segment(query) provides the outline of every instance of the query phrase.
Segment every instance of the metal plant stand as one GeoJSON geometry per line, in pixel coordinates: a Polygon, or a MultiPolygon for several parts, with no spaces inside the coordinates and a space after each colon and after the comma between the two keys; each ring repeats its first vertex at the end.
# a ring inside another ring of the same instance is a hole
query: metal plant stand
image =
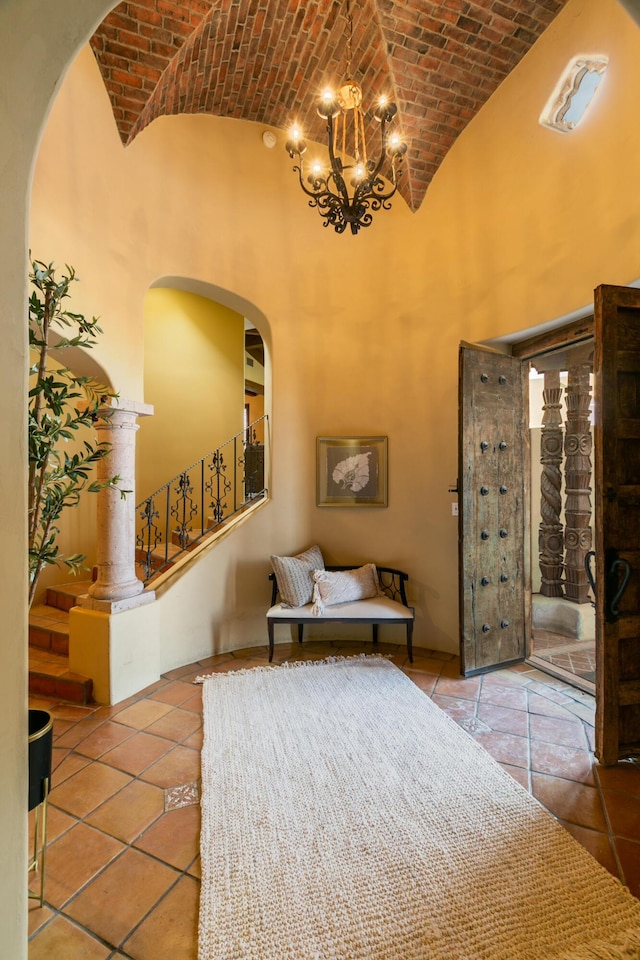
{"type": "Polygon", "coordinates": [[[29,728],[28,747],[29,761],[28,812],[35,808],[34,841],[33,856],[28,865],[28,872],[40,870],[40,893],[29,893],[29,897],[40,901],[40,906],[44,905],[45,886],[48,800],[51,778],[53,731],[53,718],[48,712],[40,710],[29,710],[29,728]],[[38,856],[39,848],[41,852],[39,865],[38,856]]]}

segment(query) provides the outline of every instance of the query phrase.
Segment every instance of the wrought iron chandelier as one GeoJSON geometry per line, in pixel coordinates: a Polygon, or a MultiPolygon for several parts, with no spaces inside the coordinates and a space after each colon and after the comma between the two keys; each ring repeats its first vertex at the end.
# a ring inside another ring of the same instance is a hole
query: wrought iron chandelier
{"type": "Polygon", "coordinates": [[[389,127],[397,112],[397,105],[384,96],[379,97],[373,115],[380,124],[381,147],[378,159],[368,158],[365,134],[365,116],[361,86],[351,76],[353,21],[347,0],[347,76],[337,92],[329,89],[322,94],[317,110],[320,117],[326,121],[329,167],[317,161],[306,170],[303,158],[307,148],[299,126],[291,129],[286,147],[291,158],[298,161],[293,168],[298,174],[301,188],[309,198],[309,206],[317,208],[324,221],[323,226],[332,226],[337,233],[343,233],[348,225],[354,235],[373,221],[373,212],[391,207],[390,200],[397,190],[399,169],[407,147],[398,134],[390,132],[389,127]],[[385,181],[381,173],[386,160],[388,164],[385,181]]]}

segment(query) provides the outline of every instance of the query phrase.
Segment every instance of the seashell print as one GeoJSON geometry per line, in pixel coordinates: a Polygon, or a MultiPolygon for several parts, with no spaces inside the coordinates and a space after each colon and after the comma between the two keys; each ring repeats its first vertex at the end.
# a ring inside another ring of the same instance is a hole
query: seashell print
{"type": "Polygon", "coordinates": [[[364,454],[358,454],[347,458],[337,463],[333,471],[332,478],[335,483],[341,487],[355,493],[360,491],[366,487],[370,479],[370,474],[369,457],[371,457],[371,451],[364,454]]]}

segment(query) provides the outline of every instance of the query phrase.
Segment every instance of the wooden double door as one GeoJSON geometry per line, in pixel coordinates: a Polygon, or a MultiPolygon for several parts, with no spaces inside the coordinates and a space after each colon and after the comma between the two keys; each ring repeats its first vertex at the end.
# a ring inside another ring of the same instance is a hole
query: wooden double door
{"type": "MultiPolygon", "coordinates": [[[[465,676],[521,661],[528,655],[531,630],[531,573],[530,569],[528,361],[463,343],[460,348],[459,437],[459,586],[461,667],[465,676]]],[[[625,757],[640,756],[640,289],[602,285],[595,292],[594,324],[585,334],[594,338],[594,469],[593,488],[596,606],[596,754],[601,763],[612,764],[625,757]]]]}

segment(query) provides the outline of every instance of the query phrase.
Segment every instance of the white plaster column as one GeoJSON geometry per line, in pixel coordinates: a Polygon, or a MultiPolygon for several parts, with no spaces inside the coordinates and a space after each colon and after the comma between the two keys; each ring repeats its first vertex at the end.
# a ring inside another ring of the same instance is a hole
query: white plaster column
{"type": "Polygon", "coordinates": [[[153,599],[153,595],[141,597],[145,584],[136,576],[135,561],[135,441],[138,428],[137,417],[153,415],[153,409],[151,405],[115,398],[110,406],[98,411],[102,414],[96,425],[98,439],[110,445],[110,451],[97,465],[98,480],[104,481],[113,476],[119,476],[117,485],[104,488],[97,493],[97,579],[88,590],[93,601],[106,601],[112,605],[113,612],[153,599]],[[120,491],[128,491],[124,497],[120,491]]]}

